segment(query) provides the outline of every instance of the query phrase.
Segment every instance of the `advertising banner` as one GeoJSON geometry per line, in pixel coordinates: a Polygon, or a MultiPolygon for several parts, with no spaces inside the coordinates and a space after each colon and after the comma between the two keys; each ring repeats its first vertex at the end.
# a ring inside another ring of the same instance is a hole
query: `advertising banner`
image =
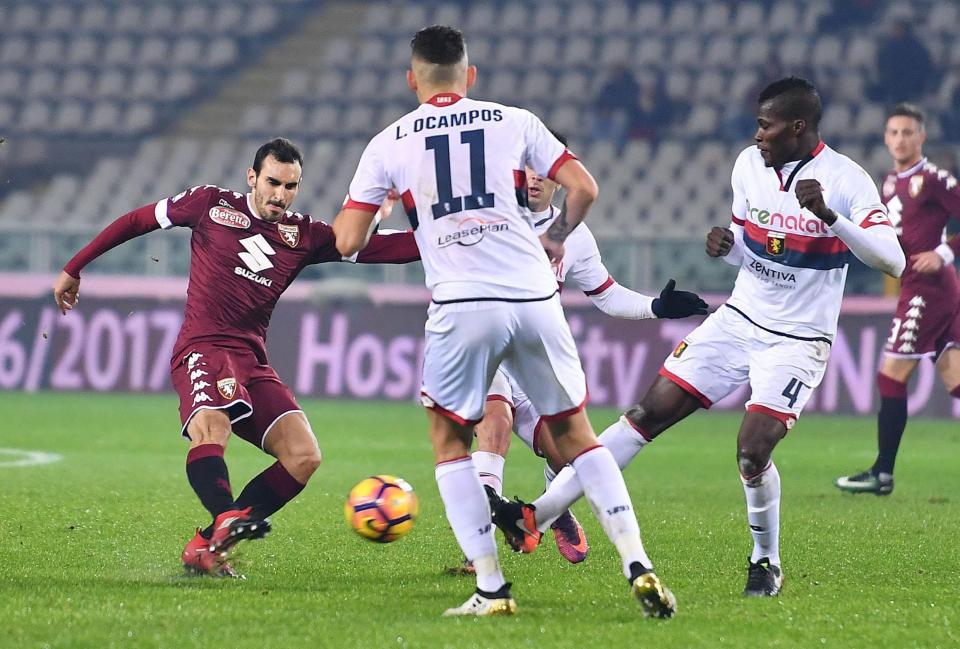
{"type": "MultiPolygon", "coordinates": [[[[170,354],[182,319],[183,299],[169,298],[85,297],[82,305],[63,317],[49,298],[0,297],[0,390],[28,390],[156,392],[169,391],[170,354]]],[[[272,319],[267,345],[271,363],[299,397],[361,399],[416,400],[420,386],[425,310],[424,304],[376,304],[369,302],[316,302],[298,298],[281,300],[272,319]]],[[[611,318],[589,305],[566,307],[588,381],[591,405],[624,408],[633,404],[654,379],[663,360],[699,319],[630,321],[611,318]]],[[[858,415],[875,412],[878,402],[874,380],[890,325],[890,313],[859,310],[843,314],[824,380],[804,411],[858,415]]],[[[960,406],[945,393],[932,362],[923,361],[910,387],[910,412],[939,417],[960,416],[960,406]]],[[[747,387],[714,406],[718,409],[739,409],[748,397],[747,387]]]]}

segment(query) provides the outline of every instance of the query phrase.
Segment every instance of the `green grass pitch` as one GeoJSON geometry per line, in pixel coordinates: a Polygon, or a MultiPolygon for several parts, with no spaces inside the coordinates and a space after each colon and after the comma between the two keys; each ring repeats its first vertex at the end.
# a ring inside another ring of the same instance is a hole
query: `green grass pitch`
{"type": "MultiPolygon", "coordinates": [[[[619,571],[618,558],[583,502],[574,507],[592,542],[591,556],[579,567],[564,563],[549,536],[531,557],[500,553],[520,609],[515,619],[450,620],[439,617],[444,608],[461,603],[473,589],[472,579],[442,574],[462,558],[444,518],[435,483],[423,412],[413,404],[304,401],[326,460],[305,492],[273,517],[274,531],[266,540],[242,545],[236,564],[248,579],[227,581],[184,576],[178,553],[197,525],[208,521],[184,478],[185,443],[179,439],[175,396],[120,396],[0,393],[0,447],[55,452],[64,459],[45,466],[0,468],[0,648],[127,647],[211,648],[404,647],[940,647],[960,647],[960,540],[960,430],[956,423],[912,419],[902,446],[895,493],[890,497],[840,495],[830,484],[834,476],[869,466],[874,448],[873,419],[804,417],[775,455],[782,477],[782,549],[786,582],[781,598],[744,600],[745,564],[751,546],[734,456],[738,414],[701,413],[682,423],[640,454],[625,472],[647,545],[659,574],[678,596],[679,614],[669,621],[643,620],[619,571]],[[394,473],[411,481],[421,500],[421,514],[411,535],[389,546],[365,542],[344,525],[342,500],[354,482],[373,473],[394,473]]],[[[516,439],[507,465],[506,492],[532,498],[542,487],[541,464],[516,439]]],[[[265,455],[236,438],[226,452],[235,491],[269,463],[265,455]]],[[[599,431],[617,415],[613,410],[591,411],[599,431]]]]}

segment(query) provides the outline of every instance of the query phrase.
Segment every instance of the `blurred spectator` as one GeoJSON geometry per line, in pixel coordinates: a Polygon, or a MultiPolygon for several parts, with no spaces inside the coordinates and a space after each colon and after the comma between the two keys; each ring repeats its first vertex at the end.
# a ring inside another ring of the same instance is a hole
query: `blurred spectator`
{"type": "Polygon", "coordinates": [[[879,9],[877,0],[849,0],[845,2],[836,2],[831,11],[821,16],[817,24],[817,31],[822,33],[837,32],[865,25],[873,21],[877,14],[879,9]]]}
{"type": "Polygon", "coordinates": [[[950,141],[960,141],[960,82],[956,82],[949,96],[949,104],[943,112],[941,116],[941,124],[943,131],[943,139],[950,141]]]}
{"type": "Polygon", "coordinates": [[[633,117],[639,107],[641,88],[629,67],[623,63],[615,67],[607,80],[600,89],[594,99],[591,132],[592,138],[596,140],[608,140],[616,142],[623,142],[628,134],[633,117]]]}
{"type": "Polygon", "coordinates": [[[741,102],[729,105],[721,124],[721,132],[724,137],[732,141],[739,141],[752,138],[757,129],[757,98],[761,92],[769,83],[786,76],[781,62],[778,56],[774,53],[764,63],[763,68],[754,82],[745,92],[741,102]]]}
{"type": "Polygon", "coordinates": [[[674,106],[664,90],[662,80],[659,76],[649,76],[642,79],[637,105],[629,124],[629,138],[656,139],[658,133],[672,122],[674,106]]]}
{"type": "MultiPolygon", "coordinates": [[[[952,175],[956,177],[960,171],[957,155],[953,147],[933,149],[928,155],[928,159],[940,169],[948,171],[952,175]]],[[[955,226],[952,231],[956,230],[955,226]]]]}
{"type": "Polygon", "coordinates": [[[907,101],[918,101],[930,86],[934,71],[931,57],[927,49],[913,33],[907,19],[899,18],[893,22],[889,37],[882,40],[877,53],[877,85],[875,89],[875,99],[892,104],[907,101]]]}

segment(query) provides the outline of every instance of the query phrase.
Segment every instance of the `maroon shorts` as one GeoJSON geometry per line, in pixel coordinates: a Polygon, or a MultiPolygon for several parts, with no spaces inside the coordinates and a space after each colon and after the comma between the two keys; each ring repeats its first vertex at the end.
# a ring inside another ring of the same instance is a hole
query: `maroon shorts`
{"type": "Polygon", "coordinates": [[[264,440],[271,427],[281,416],[289,412],[302,412],[292,392],[280,379],[271,366],[260,363],[252,351],[232,349],[209,344],[199,343],[191,347],[171,373],[172,384],[180,399],[181,434],[189,439],[187,429],[190,419],[199,411],[205,409],[222,409],[229,416],[234,434],[262,449],[264,440]]]}
{"type": "Polygon", "coordinates": [[[890,334],[884,348],[886,353],[896,357],[907,358],[938,357],[947,347],[960,345],[960,300],[953,282],[942,283],[931,277],[931,281],[907,283],[902,287],[890,334]]]}

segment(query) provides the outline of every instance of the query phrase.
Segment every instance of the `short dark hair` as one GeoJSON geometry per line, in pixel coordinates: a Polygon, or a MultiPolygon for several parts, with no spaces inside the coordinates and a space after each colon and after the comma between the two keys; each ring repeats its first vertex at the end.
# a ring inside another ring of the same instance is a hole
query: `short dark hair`
{"type": "Polygon", "coordinates": [[[252,167],[257,175],[260,173],[263,161],[267,156],[271,155],[278,161],[284,163],[291,163],[296,162],[303,166],[303,157],[301,152],[292,142],[285,138],[279,137],[264,144],[257,150],[252,167]]]}
{"type": "Polygon", "coordinates": [[[461,31],[453,27],[438,25],[433,25],[422,29],[415,34],[411,41],[412,56],[427,62],[438,65],[451,65],[459,63],[463,60],[466,54],[466,46],[464,37],[461,31]]]}
{"type": "Polygon", "coordinates": [[[915,119],[923,127],[925,120],[925,116],[923,110],[918,106],[914,104],[905,102],[896,105],[889,110],[887,114],[887,119],[897,116],[903,116],[915,119]]]}
{"type": "Polygon", "coordinates": [[[788,119],[804,119],[814,128],[818,127],[822,114],[822,108],[820,96],[814,85],[803,77],[789,76],[770,83],[762,90],[758,98],[758,105],[762,105],[767,102],[776,99],[778,103],[776,113],[788,119]]]}
{"type": "Polygon", "coordinates": [[[548,127],[548,129],[552,135],[566,147],[569,146],[567,137],[561,133],[553,129],[548,127]]]}

